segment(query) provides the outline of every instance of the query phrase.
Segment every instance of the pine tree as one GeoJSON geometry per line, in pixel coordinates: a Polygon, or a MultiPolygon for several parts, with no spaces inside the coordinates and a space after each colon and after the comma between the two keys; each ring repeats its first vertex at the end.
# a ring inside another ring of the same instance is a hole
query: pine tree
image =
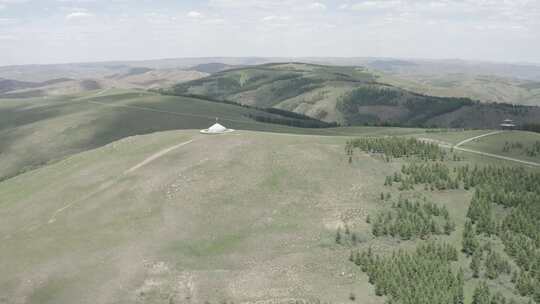
{"type": "Polygon", "coordinates": [[[481,282],[475,289],[473,295],[473,299],[472,304],[490,304],[491,297],[490,294],[489,288],[485,282],[481,282]]]}
{"type": "Polygon", "coordinates": [[[498,253],[492,250],[491,250],[489,254],[487,255],[485,263],[486,269],[486,276],[490,279],[494,279],[498,278],[500,274],[504,271],[507,266],[507,264],[498,253]]]}
{"type": "Polygon", "coordinates": [[[476,278],[478,278],[480,273],[480,269],[482,258],[482,251],[479,249],[474,252],[474,253],[471,260],[470,267],[473,273],[473,277],[476,278]]]}
{"type": "Polygon", "coordinates": [[[444,227],[444,231],[446,235],[451,235],[451,234],[455,229],[455,225],[452,221],[448,220],[446,220],[444,227]]]}
{"type": "Polygon", "coordinates": [[[506,298],[499,292],[497,292],[492,298],[490,302],[490,304],[506,304],[506,298]]]}
{"type": "Polygon", "coordinates": [[[472,222],[467,220],[467,221],[465,225],[465,229],[463,235],[463,252],[467,254],[469,256],[473,254],[479,246],[478,242],[475,237],[475,233],[474,228],[472,222]]]}
{"type": "Polygon", "coordinates": [[[464,274],[463,269],[460,268],[457,275],[457,288],[456,295],[454,299],[454,303],[452,304],[463,304],[464,302],[464,274]]]}
{"type": "Polygon", "coordinates": [[[533,290],[532,289],[532,284],[531,280],[529,276],[526,272],[521,272],[516,282],[516,288],[518,292],[521,296],[527,296],[531,294],[532,294],[533,290]]]}
{"type": "Polygon", "coordinates": [[[335,241],[337,244],[341,244],[341,238],[342,240],[341,233],[341,228],[338,228],[336,234],[335,241]]]}

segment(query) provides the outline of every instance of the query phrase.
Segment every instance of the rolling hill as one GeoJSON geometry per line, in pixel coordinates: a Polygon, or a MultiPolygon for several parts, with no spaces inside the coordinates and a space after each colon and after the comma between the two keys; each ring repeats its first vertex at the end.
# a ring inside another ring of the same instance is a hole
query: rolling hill
{"type": "Polygon", "coordinates": [[[414,92],[421,94],[444,97],[466,97],[484,102],[490,102],[505,103],[521,105],[540,106],[540,86],[538,81],[500,77],[492,75],[473,75],[458,73],[459,74],[443,73],[434,75],[424,74],[398,74],[380,73],[380,81],[414,92]]]}
{"type": "MultiPolygon", "coordinates": [[[[28,171],[73,154],[102,146],[125,137],[167,130],[205,128],[212,124],[217,117],[230,128],[280,132],[305,133],[318,131],[291,127],[283,125],[258,122],[253,118],[261,118],[291,125],[321,123],[316,121],[297,116],[291,116],[286,113],[272,113],[230,104],[216,103],[193,98],[166,96],[144,91],[115,89],[94,91],[68,96],[15,99],[0,99],[0,180],[28,171]]],[[[321,134],[334,132],[327,130],[319,130],[321,134]]]]}
{"type": "MultiPolygon", "coordinates": [[[[302,62],[316,64],[343,66],[360,66],[367,67],[369,72],[379,76],[379,82],[390,84],[420,94],[442,97],[464,97],[483,102],[492,102],[540,106],[540,95],[538,89],[540,78],[540,66],[532,64],[516,64],[481,62],[454,60],[425,60],[378,58],[259,58],[242,57],[234,58],[222,57],[220,58],[185,58],[137,61],[82,63],[12,66],[0,67],[0,77],[11,81],[40,82],[62,78],[69,78],[77,81],[90,80],[97,81],[102,88],[165,88],[179,82],[197,79],[205,76],[233,68],[280,62],[302,62]],[[129,74],[135,77],[129,78],[129,74]]],[[[28,92],[18,92],[18,97],[31,97],[48,95],[70,94],[84,88],[77,83],[66,83],[66,87],[57,86],[51,89],[45,88],[28,92]]]]}
{"type": "Polygon", "coordinates": [[[297,63],[284,63],[282,64],[268,64],[219,72],[208,77],[176,85],[166,93],[176,95],[191,96],[230,101],[264,108],[271,107],[296,112],[329,122],[335,122],[345,125],[377,124],[382,125],[449,127],[460,128],[496,128],[500,122],[506,118],[512,119],[519,123],[528,123],[537,121],[540,116],[540,108],[523,106],[516,107],[506,104],[481,103],[467,98],[429,96],[405,90],[397,86],[384,83],[380,75],[360,67],[327,66],[297,63]]]}
{"type": "Polygon", "coordinates": [[[165,69],[157,70],[146,68],[141,68],[135,67],[126,69],[122,67],[114,73],[108,70],[107,72],[113,74],[93,75],[93,78],[86,77],[78,78],[62,78],[36,82],[7,79],[0,79],[0,98],[27,98],[49,96],[57,96],[77,94],[102,89],[118,88],[125,89],[147,89],[166,88],[178,83],[201,78],[210,74],[192,70],[165,69]]]}
{"type": "MultiPolygon", "coordinates": [[[[371,304],[385,303],[387,299],[360,268],[348,260],[351,253],[366,251],[389,256],[391,252],[411,252],[416,245],[436,241],[460,248],[469,204],[474,191],[462,189],[424,190],[423,185],[411,190],[382,185],[385,179],[396,174],[411,163],[423,164],[408,158],[388,161],[375,153],[354,152],[350,162],[344,150],[348,137],[281,134],[243,131],[221,136],[204,136],[193,130],[163,132],[126,138],[0,182],[0,236],[2,240],[0,254],[0,300],[9,303],[223,303],[292,303],[349,303],[355,298],[371,304]],[[375,236],[372,232],[379,214],[392,211],[399,198],[418,199],[423,197],[445,211],[455,228],[447,234],[439,232],[428,239],[375,236]],[[381,192],[390,198],[380,199],[381,192]]],[[[459,258],[448,266],[451,273],[464,270],[464,303],[471,303],[477,280],[469,268],[471,258],[459,252],[459,258]]],[[[436,163],[448,167],[499,165],[511,166],[515,164],[468,154],[458,154],[464,160],[436,163]]],[[[489,281],[489,288],[520,304],[528,300],[514,293],[509,274],[489,281]]],[[[456,142],[477,133],[455,132],[432,134],[441,141],[456,142]]],[[[498,239],[478,236],[479,241],[506,258],[498,239]]],[[[380,135],[391,134],[392,128],[379,128],[380,135]]],[[[137,122],[151,127],[150,120],[137,122]]],[[[107,126],[111,133],[119,124],[107,126]]],[[[501,217],[510,212],[501,210],[501,217]]]]}
{"type": "MultiPolygon", "coordinates": [[[[87,78],[86,90],[66,95],[0,99],[0,303],[17,304],[125,303],[174,304],[254,304],[389,303],[412,304],[459,303],[522,304],[540,302],[540,284],[540,133],[509,131],[351,126],[326,128],[331,125],[303,115],[350,124],[382,124],[490,127],[489,121],[510,117],[523,121],[538,117],[536,108],[477,103],[468,99],[427,96],[382,83],[379,75],[360,67],[342,67],[288,63],[239,68],[217,72],[205,78],[177,85],[165,95],[138,89],[95,89],[98,84],[87,78]],[[236,132],[213,136],[200,134],[198,130],[209,127],[216,119],[236,132]],[[295,125],[309,125],[314,128],[299,128],[295,125]]],[[[136,79],[158,71],[152,68],[135,68],[107,75],[111,80],[136,79]]],[[[10,87],[29,84],[9,81],[10,87]]]]}

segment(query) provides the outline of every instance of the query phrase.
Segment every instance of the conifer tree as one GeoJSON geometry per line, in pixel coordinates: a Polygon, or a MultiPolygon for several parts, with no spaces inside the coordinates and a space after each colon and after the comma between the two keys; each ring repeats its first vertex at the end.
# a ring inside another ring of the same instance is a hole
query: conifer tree
{"type": "Polygon", "coordinates": [[[467,254],[469,256],[473,254],[479,246],[478,242],[475,237],[475,233],[474,228],[471,221],[467,220],[463,234],[463,252],[467,254]]]}
{"type": "Polygon", "coordinates": [[[480,269],[482,258],[482,251],[479,249],[478,249],[473,253],[472,258],[470,265],[470,267],[473,273],[473,277],[475,278],[479,278],[480,273],[480,269]]]}
{"type": "Polygon", "coordinates": [[[489,288],[485,282],[481,282],[475,289],[473,295],[473,299],[472,304],[490,304],[491,297],[490,294],[489,288]]]}
{"type": "Polygon", "coordinates": [[[341,234],[341,230],[340,226],[337,230],[335,238],[335,241],[337,244],[341,244],[341,239],[342,239],[341,234]]]}

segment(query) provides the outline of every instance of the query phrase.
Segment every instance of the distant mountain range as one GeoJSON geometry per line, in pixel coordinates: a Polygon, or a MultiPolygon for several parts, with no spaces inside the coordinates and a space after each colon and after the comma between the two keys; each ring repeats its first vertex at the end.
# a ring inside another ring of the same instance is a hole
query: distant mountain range
{"type": "Polygon", "coordinates": [[[500,120],[508,117],[523,122],[538,121],[537,108],[494,105],[494,103],[540,106],[540,66],[532,64],[514,64],[473,62],[457,60],[409,60],[386,58],[271,58],[243,57],[236,58],[216,57],[212,58],[187,58],[137,61],[14,66],[0,67],[0,98],[23,98],[65,95],[110,88],[137,89],[161,89],[177,95],[189,95],[259,107],[282,109],[330,122],[345,124],[389,124],[413,126],[495,127],[500,120]],[[294,64],[279,64],[278,62],[303,62],[294,64]]]}
{"type": "Polygon", "coordinates": [[[268,64],[228,70],[216,73],[208,77],[176,85],[164,93],[183,96],[194,96],[211,100],[223,101],[264,108],[276,108],[295,112],[328,122],[336,122],[343,125],[386,125],[420,127],[489,128],[496,128],[502,120],[509,118],[521,123],[537,122],[540,117],[540,107],[516,106],[508,104],[486,103],[463,97],[445,97],[431,96],[404,89],[398,86],[386,83],[379,73],[374,73],[370,69],[359,67],[331,66],[297,63],[284,63],[282,64],[268,64]]]}

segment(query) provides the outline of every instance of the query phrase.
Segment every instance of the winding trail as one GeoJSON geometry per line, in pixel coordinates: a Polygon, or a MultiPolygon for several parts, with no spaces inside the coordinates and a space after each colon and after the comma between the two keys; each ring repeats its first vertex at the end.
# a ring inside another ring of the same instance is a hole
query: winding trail
{"type": "Polygon", "coordinates": [[[503,131],[495,131],[493,132],[492,132],[481,135],[466,139],[460,142],[454,146],[454,148],[458,148],[463,145],[467,143],[475,140],[481,138],[498,134],[505,132],[503,131]]]}
{"type": "Polygon", "coordinates": [[[465,152],[477,154],[490,157],[504,160],[511,161],[527,165],[540,167],[540,163],[529,161],[522,160],[518,159],[490,153],[473,150],[464,148],[454,147],[455,150],[465,152]]]}

